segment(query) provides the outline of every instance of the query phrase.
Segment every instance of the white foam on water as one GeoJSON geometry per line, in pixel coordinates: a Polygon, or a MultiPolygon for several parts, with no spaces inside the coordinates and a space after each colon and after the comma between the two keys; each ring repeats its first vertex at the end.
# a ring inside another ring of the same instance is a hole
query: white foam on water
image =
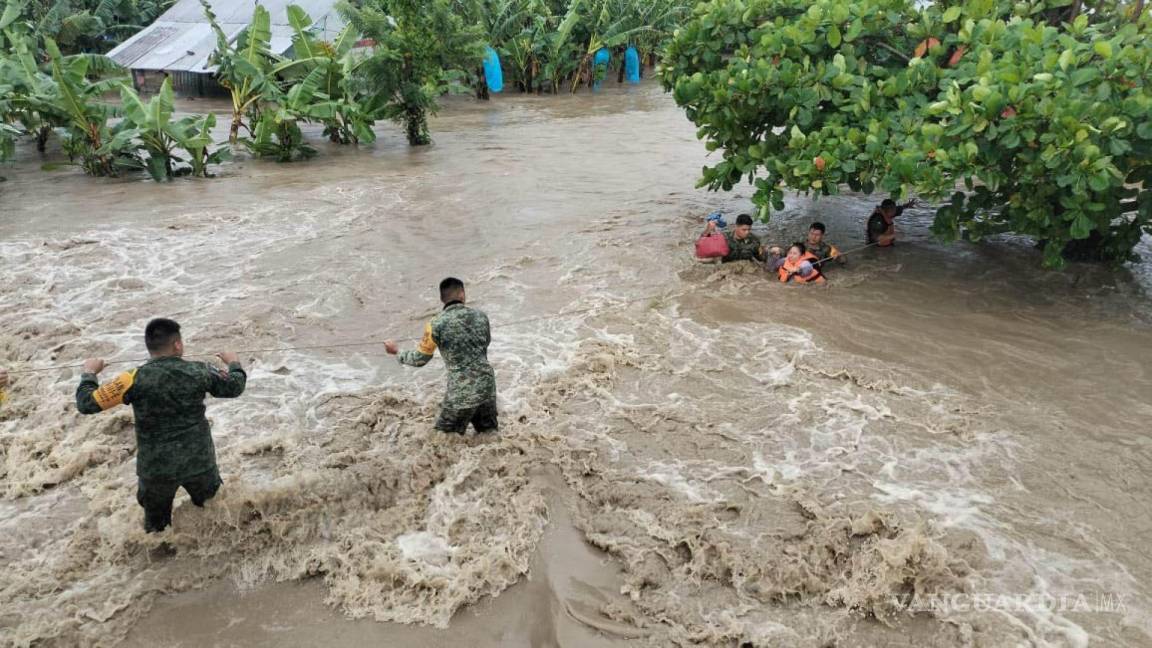
{"type": "Polygon", "coordinates": [[[438,567],[446,567],[454,551],[445,538],[425,531],[407,533],[397,537],[396,542],[405,558],[412,561],[420,561],[438,567]]]}

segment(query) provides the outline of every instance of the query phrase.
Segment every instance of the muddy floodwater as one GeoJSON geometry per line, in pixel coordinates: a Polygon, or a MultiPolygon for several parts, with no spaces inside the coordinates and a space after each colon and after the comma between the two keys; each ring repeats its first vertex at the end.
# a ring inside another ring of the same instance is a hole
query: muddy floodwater
{"type": "MultiPolygon", "coordinates": [[[[434,123],[435,146],[410,150],[390,124],[371,148],[321,147],[314,161],[287,165],[240,159],[209,180],[90,179],[70,170],[47,171],[28,149],[0,183],[0,366],[19,369],[76,364],[87,356],[139,359],[143,325],[157,315],[182,323],[188,354],[240,349],[250,378],[243,398],[208,403],[225,486],[203,511],[179,495],[171,531],[146,536],[136,501],[131,409],[81,418],[71,400],[80,372],[73,368],[18,375],[0,414],[0,646],[1152,646],[1152,269],[1136,263],[1118,273],[1087,264],[1047,273],[1026,240],[943,246],[929,237],[930,205],[905,212],[898,247],[851,254],[826,287],[784,286],[750,264],[704,265],[691,259],[692,240],[713,208],[734,215],[749,208],[749,190],[716,195],[693,188],[707,156],[682,112],[654,84],[591,95],[449,101],[434,123]],[[431,431],[445,380],[439,359],[420,371],[399,366],[379,345],[344,346],[417,336],[439,306],[434,286],[449,274],[466,280],[470,302],[491,317],[501,423],[497,439],[450,439],[431,431]]],[[[818,219],[841,250],[858,248],[874,197],[845,195],[816,202],[796,197],[756,234],[773,243],[796,240],[818,219]]]]}

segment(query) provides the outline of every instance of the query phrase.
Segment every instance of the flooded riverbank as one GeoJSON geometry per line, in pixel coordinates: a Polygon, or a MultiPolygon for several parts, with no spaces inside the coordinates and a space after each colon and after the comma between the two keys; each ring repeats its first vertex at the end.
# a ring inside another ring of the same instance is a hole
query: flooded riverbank
{"type": "MultiPolygon", "coordinates": [[[[487,104],[453,100],[434,125],[436,146],[413,150],[388,126],[374,148],[324,148],[317,160],[292,166],[241,160],[206,181],[101,180],[45,170],[28,151],[0,187],[0,359],[12,368],[74,363],[90,355],[139,358],[142,325],[159,314],[181,321],[190,352],[328,345],[417,335],[438,306],[434,286],[444,275],[460,276],[492,322],[503,431],[497,443],[453,443],[430,431],[444,380],[438,363],[419,372],[399,367],[377,347],[241,355],[251,372],[244,398],[209,403],[226,488],[203,512],[180,497],[171,533],[145,536],[136,504],[130,411],[80,418],[69,401],[79,374],[71,370],[19,375],[0,417],[0,645],[177,645],[187,633],[221,645],[361,644],[365,641],[427,642],[484,632],[491,645],[1043,645],[1152,645],[1152,558],[1144,547],[1152,525],[1152,445],[1144,423],[1152,410],[1152,305],[1147,263],[1118,274],[1086,265],[1048,273],[1025,241],[939,246],[929,238],[930,209],[910,209],[895,250],[866,250],[831,272],[829,288],[781,286],[753,267],[699,265],[689,257],[705,212],[748,210],[746,196],[692,190],[706,156],[689,123],[657,87],[571,97],[505,97],[487,104]],[[388,622],[448,627],[426,634],[388,622]]],[[[817,218],[842,249],[859,247],[873,198],[844,196],[815,203],[798,198],[757,233],[774,242],[794,240],[817,218]]]]}

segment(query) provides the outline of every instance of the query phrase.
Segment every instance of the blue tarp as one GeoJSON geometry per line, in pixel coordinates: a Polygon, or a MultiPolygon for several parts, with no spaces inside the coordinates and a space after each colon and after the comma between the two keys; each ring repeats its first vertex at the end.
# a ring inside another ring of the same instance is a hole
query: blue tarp
{"type": "Polygon", "coordinates": [[[597,90],[600,86],[608,64],[610,60],[610,54],[608,48],[601,48],[595,54],[593,60],[593,73],[595,80],[593,88],[597,90]]]}
{"type": "Polygon", "coordinates": [[[502,70],[498,53],[491,47],[487,47],[483,63],[483,67],[486,80],[489,91],[493,93],[498,93],[502,92],[503,86],[503,79],[502,70]]]}
{"type": "Polygon", "coordinates": [[[625,77],[628,82],[634,84],[640,82],[640,62],[638,53],[635,47],[629,46],[625,53],[625,77]]]}

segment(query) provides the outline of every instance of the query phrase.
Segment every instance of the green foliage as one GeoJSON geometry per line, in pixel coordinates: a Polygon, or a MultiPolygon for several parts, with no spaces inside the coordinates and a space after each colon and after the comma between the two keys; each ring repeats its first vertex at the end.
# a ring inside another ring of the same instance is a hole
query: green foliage
{"type": "Polygon", "coordinates": [[[247,148],[258,156],[273,158],[279,162],[289,162],[311,158],[316,154],[316,150],[307,144],[297,121],[290,112],[282,110],[264,112],[257,123],[251,138],[243,141],[247,148]]]}
{"type": "Polygon", "coordinates": [[[49,39],[45,44],[51,59],[53,86],[45,89],[50,93],[38,100],[58,107],[63,117],[63,137],[65,149],[71,157],[80,159],[80,164],[88,174],[98,176],[113,176],[126,166],[134,166],[135,155],[124,149],[113,149],[105,146],[112,137],[107,120],[115,114],[113,108],[102,101],[103,95],[121,86],[125,80],[121,78],[111,78],[93,82],[87,78],[92,58],[82,56],[64,57],[53,40],[49,39]]]}
{"type": "Polygon", "coordinates": [[[114,137],[103,146],[104,152],[125,151],[157,181],[182,175],[207,176],[207,164],[218,164],[229,155],[227,148],[212,149],[211,129],[215,123],[215,115],[192,115],[174,121],[174,97],[170,80],[165,79],[158,94],[145,103],[134,90],[126,85],[120,87],[123,118],[115,128],[114,137]]]}
{"type": "Polygon", "coordinates": [[[172,4],[174,0],[0,0],[0,30],[13,27],[34,37],[35,42],[51,38],[64,53],[90,52],[95,53],[106,52],[134,33],[152,22],[172,4]]]}
{"type": "Polygon", "coordinates": [[[271,51],[271,15],[262,5],[255,5],[251,22],[234,40],[230,40],[219,24],[207,1],[201,0],[204,12],[217,39],[217,46],[209,60],[210,64],[217,66],[217,80],[230,94],[233,110],[229,132],[229,142],[237,144],[242,127],[252,134],[254,124],[260,120],[263,102],[274,98],[281,92],[274,74],[275,67],[282,59],[271,51]]]}
{"type": "Polygon", "coordinates": [[[10,124],[0,122],[0,162],[10,161],[15,155],[15,142],[23,133],[22,129],[10,124]]]}
{"type": "Polygon", "coordinates": [[[298,6],[292,5],[288,7],[289,21],[294,30],[293,51],[296,58],[278,65],[273,71],[280,76],[307,85],[297,95],[295,103],[299,103],[300,96],[306,96],[309,104],[301,107],[299,115],[311,121],[323,123],[325,135],[333,142],[342,144],[371,143],[376,137],[372,127],[378,115],[381,111],[358,78],[357,73],[365,57],[353,50],[356,40],[356,33],[350,26],[343,29],[331,43],[319,40],[311,31],[312,19],[298,6]]]}
{"type": "Polygon", "coordinates": [[[426,117],[437,109],[437,98],[447,88],[452,87],[453,72],[470,69],[483,55],[482,31],[469,25],[451,0],[366,0],[359,8],[343,2],[339,9],[354,29],[375,43],[372,51],[358,66],[373,105],[380,106],[381,116],[401,122],[411,145],[429,144],[431,140],[426,117]]]}
{"type": "Polygon", "coordinates": [[[262,157],[272,157],[281,162],[286,162],[309,158],[315,155],[315,149],[305,143],[299,123],[307,121],[318,121],[333,120],[336,115],[336,103],[319,92],[328,70],[317,66],[301,81],[290,87],[287,92],[279,94],[275,103],[261,113],[252,138],[244,142],[253,152],[262,157]]]}
{"type": "Polygon", "coordinates": [[[1137,17],[1128,5],[1099,3],[1074,16],[1080,5],[1060,0],[947,2],[920,9],[907,0],[868,0],[851,4],[827,0],[716,0],[702,3],[669,47],[661,76],[710,149],[722,151],[723,160],[703,171],[701,186],[726,190],[745,180],[752,182],[762,217],[782,207],[785,188],[816,195],[836,194],[844,184],[855,191],[901,196],[913,193],[941,202],[932,231],[944,241],[963,236],[976,240],[1004,231],[1029,235],[1044,243],[1046,265],[1058,266],[1069,243],[1091,239],[1098,252],[1112,259],[1127,259],[1142,232],[1152,229],[1152,129],[1148,125],[1152,99],[1147,83],[1152,63],[1152,19],[1146,9],[1137,17]]]}
{"type": "Polygon", "coordinates": [[[0,48],[0,123],[19,124],[19,128],[8,126],[9,151],[14,144],[14,133],[35,135],[39,150],[44,151],[46,141],[53,128],[64,125],[67,119],[61,110],[47,99],[52,93],[54,80],[37,66],[28,37],[22,33],[8,31],[7,48],[0,48]]]}
{"type": "Polygon", "coordinates": [[[38,148],[43,151],[46,138],[54,130],[59,132],[64,150],[90,175],[114,176],[130,170],[148,170],[156,180],[186,174],[206,176],[207,165],[220,162],[228,153],[226,149],[213,149],[211,137],[215,116],[188,116],[174,121],[174,99],[170,83],[166,79],[159,94],[146,103],[128,86],[122,70],[104,56],[89,54],[63,55],[55,41],[49,39],[43,44],[50,60],[47,73],[38,66],[32,53],[35,49],[34,36],[7,29],[4,49],[0,49],[0,87],[4,92],[0,99],[0,160],[13,157],[17,137],[30,133],[36,134],[38,148]],[[122,98],[119,107],[105,103],[104,96],[118,90],[122,98]]]}
{"type": "Polygon", "coordinates": [[[546,2],[542,0],[472,0],[467,3],[466,13],[483,27],[486,41],[499,52],[506,65],[505,75],[508,82],[524,91],[556,91],[569,82],[572,90],[592,82],[591,57],[602,47],[614,51],[613,65],[622,65],[622,53],[627,46],[634,45],[643,58],[654,52],[670,39],[673,32],[689,13],[692,3],[679,0],[565,0],[561,2],[546,2]]]}

